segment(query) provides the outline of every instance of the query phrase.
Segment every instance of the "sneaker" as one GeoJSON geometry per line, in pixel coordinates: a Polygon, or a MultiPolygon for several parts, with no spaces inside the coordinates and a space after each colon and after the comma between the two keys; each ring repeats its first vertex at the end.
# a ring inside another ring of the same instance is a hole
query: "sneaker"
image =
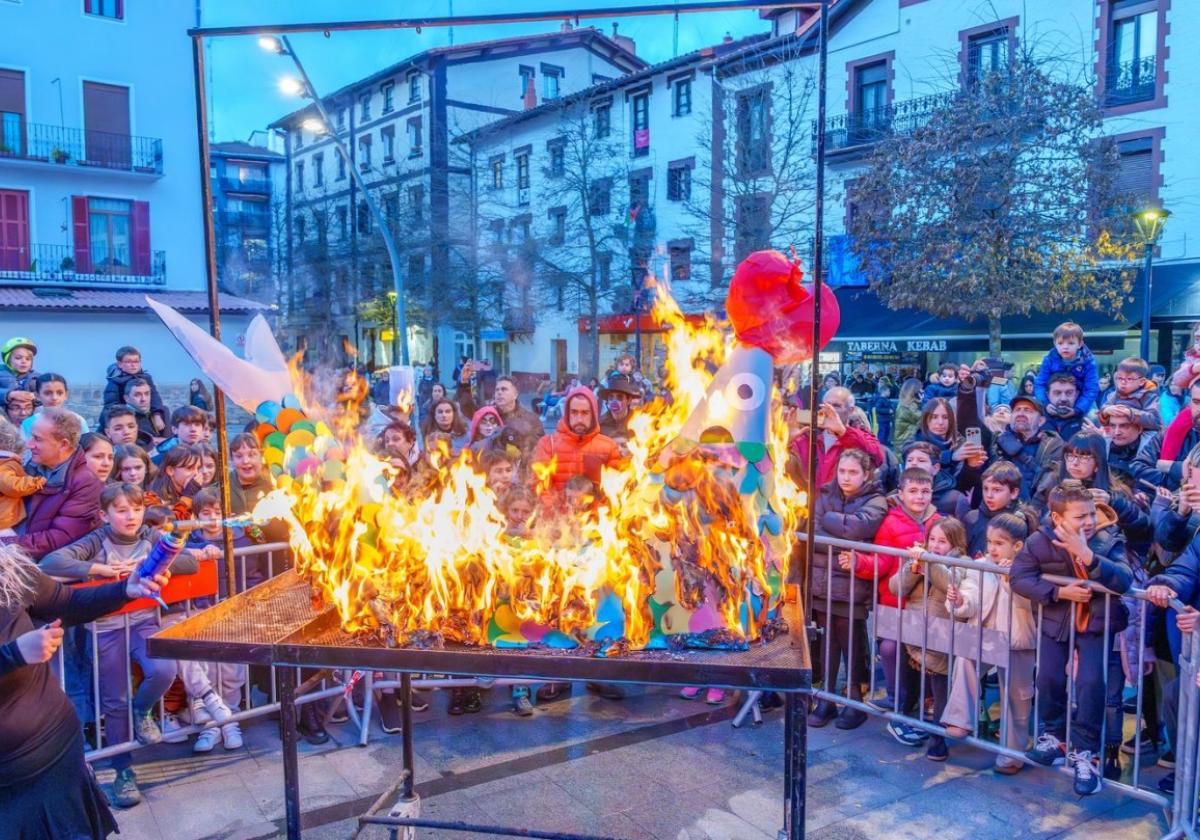
{"type": "Polygon", "coordinates": [[[1098,762],[1091,752],[1086,750],[1073,752],[1070,757],[1074,771],[1074,791],[1079,796],[1093,795],[1102,789],[1102,780],[1098,762]]]}
{"type": "Polygon", "coordinates": [[[226,750],[234,750],[241,749],[244,745],[242,732],[238,722],[231,722],[221,725],[220,730],[221,736],[226,750]]]}
{"type": "Polygon", "coordinates": [[[865,701],[867,704],[880,711],[888,712],[894,710],[895,706],[894,698],[886,696],[879,698],[867,698],[865,701]]]}
{"type": "Polygon", "coordinates": [[[996,772],[1005,775],[1014,775],[1019,772],[1025,766],[1024,763],[1017,759],[1002,755],[997,757],[995,761],[994,768],[996,772]]]}
{"type": "Polygon", "coordinates": [[[232,710],[214,690],[210,689],[201,699],[202,705],[212,719],[219,724],[225,724],[233,715],[232,710]]]}
{"type": "Polygon", "coordinates": [[[1175,769],[1175,757],[1173,749],[1168,749],[1161,753],[1157,760],[1157,766],[1167,769],[1175,769]]]}
{"type": "Polygon", "coordinates": [[[517,686],[512,689],[513,705],[513,710],[516,715],[524,717],[532,716],[534,712],[534,708],[530,699],[528,687],[524,686],[517,686]]]}
{"type": "Polygon", "coordinates": [[[399,698],[393,691],[380,692],[378,704],[382,730],[386,733],[393,734],[401,732],[403,727],[401,708],[399,698]]]}
{"type": "MultiPolygon", "coordinates": [[[[1140,734],[1140,750],[1143,755],[1158,751],[1159,746],[1159,742],[1148,729],[1143,728],[1140,734]]],[[[1121,745],[1121,752],[1128,755],[1132,755],[1139,750],[1139,736],[1132,736],[1121,745]]]]}
{"type": "Polygon", "coordinates": [[[903,745],[913,747],[920,746],[928,736],[922,737],[922,734],[918,732],[906,724],[898,721],[890,721],[886,728],[887,732],[897,741],[903,745]]]}
{"type": "Polygon", "coordinates": [[[480,712],[482,708],[482,701],[481,690],[477,688],[465,688],[462,706],[464,712],[471,714],[480,712]]]}
{"type": "Polygon", "coordinates": [[[162,728],[162,740],[166,743],[184,743],[188,741],[189,735],[179,731],[185,728],[185,724],[180,719],[177,715],[170,713],[165,713],[162,728]]]}
{"type": "Polygon", "coordinates": [[[926,751],[925,757],[931,761],[942,762],[947,760],[949,753],[948,747],[944,737],[933,736],[930,740],[929,745],[926,751]]]}
{"type": "Polygon", "coordinates": [[[815,728],[821,728],[827,725],[837,717],[837,708],[832,702],[825,700],[818,700],[815,708],[809,714],[807,720],[808,726],[815,728]]]}
{"type": "Polygon", "coordinates": [[[719,688],[710,688],[706,691],[705,700],[706,704],[715,706],[724,704],[726,695],[724,690],[719,688]]]}
{"type": "Polygon", "coordinates": [[[193,698],[190,702],[190,724],[201,726],[212,721],[211,717],[205,708],[200,698],[193,698]]]}
{"type": "Polygon", "coordinates": [[[1063,765],[1066,761],[1066,754],[1065,747],[1058,738],[1048,733],[1045,733],[1039,736],[1034,747],[1025,753],[1028,759],[1040,765],[1050,767],[1063,765]]]}
{"type": "Polygon", "coordinates": [[[683,699],[694,700],[698,697],[700,691],[699,687],[690,686],[684,688],[680,691],[680,695],[683,699]]]}
{"type": "Polygon", "coordinates": [[[847,706],[842,709],[838,716],[834,724],[837,729],[846,731],[855,729],[862,725],[868,718],[867,714],[858,709],[847,706]]]}
{"type": "Polygon", "coordinates": [[[1169,795],[1173,795],[1175,787],[1175,772],[1170,772],[1158,781],[1157,785],[1160,791],[1169,795]]]}
{"type": "Polygon", "coordinates": [[[151,711],[140,714],[135,713],[134,728],[134,734],[137,741],[144,745],[152,745],[162,742],[162,733],[151,711]]]}
{"type": "Polygon", "coordinates": [[[1103,777],[1109,780],[1116,781],[1120,779],[1122,770],[1120,758],[1121,754],[1121,750],[1119,745],[1113,744],[1105,746],[1104,753],[1103,777]]]}
{"type": "Polygon", "coordinates": [[[111,787],[112,792],[111,804],[119,808],[128,808],[138,805],[142,800],[142,796],[138,787],[136,777],[132,768],[125,768],[117,773],[111,787]]]}
{"type": "Polygon", "coordinates": [[[422,690],[412,689],[410,696],[410,707],[413,712],[421,712],[426,711],[430,706],[427,693],[422,690]]]}
{"type": "Polygon", "coordinates": [[[207,753],[212,751],[221,739],[221,730],[215,727],[211,727],[202,731],[198,736],[193,745],[193,753],[207,753]]]}

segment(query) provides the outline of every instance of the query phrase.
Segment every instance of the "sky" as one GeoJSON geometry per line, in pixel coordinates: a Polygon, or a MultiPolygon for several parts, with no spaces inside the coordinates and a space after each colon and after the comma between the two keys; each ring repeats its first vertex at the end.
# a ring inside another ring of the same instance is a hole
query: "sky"
{"type": "MultiPolygon", "coordinates": [[[[199,0],[202,26],[219,26],[439,16],[509,12],[599,8],[657,5],[656,0],[390,0],[253,0],[199,0]]],[[[261,50],[253,36],[208,39],[207,65],[209,72],[211,134],[213,140],[242,140],[302,104],[278,91],[279,78],[293,74],[290,60],[261,50]]],[[[450,30],[428,27],[419,34],[412,30],[358,32],[314,33],[291,36],[292,43],[319,92],[327,93],[415,53],[449,43],[450,30]]],[[[683,14],[679,15],[679,54],[719,42],[727,32],[736,38],[767,30],[768,25],[755,10],[683,14]]],[[[620,33],[635,39],[639,56],[653,64],[673,56],[673,18],[670,14],[620,18],[620,33]]],[[[454,44],[558,29],[559,23],[545,22],[453,28],[454,44]]],[[[580,21],[610,34],[614,18],[580,21]]]]}

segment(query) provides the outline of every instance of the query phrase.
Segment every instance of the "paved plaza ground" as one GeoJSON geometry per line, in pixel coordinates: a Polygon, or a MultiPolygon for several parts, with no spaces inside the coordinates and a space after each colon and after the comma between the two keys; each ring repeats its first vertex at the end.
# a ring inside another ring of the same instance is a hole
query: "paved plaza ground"
{"type": "MultiPolygon", "coordinates": [[[[596,698],[577,686],[572,697],[541,705],[532,719],[518,719],[508,710],[507,689],[491,690],[481,714],[452,718],[445,715],[445,693],[434,693],[430,710],[414,715],[416,770],[423,815],[433,818],[498,823],[643,840],[773,839],[782,822],[782,718],[772,711],[762,727],[730,728],[734,707],[714,708],[680,699],[665,689],[635,689],[621,703],[596,698]]],[[[959,838],[1009,840],[1026,837],[1139,840],[1160,837],[1167,825],[1161,812],[1111,790],[1082,800],[1073,795],[1068,775],[1039,769],[1004,778],[991,772],[992,756],[971,748],[953,748],[949,762],[940,765],[890,739],[874,718],[856,731],[810,730],[807,836],[823,840],[871,838],[959,838]]],[[[163,745],[139,752],[136,767],[145,797],[144,804],[119,814],[122,840],[251,839],[281,837],[284,813],[281,756],[275,721],[261,719],[247,726],[244,749],[193,756],[189,745],[163,745]]],[[[306,840],[352,838],[360,815],[395,781],[401,764],[401,737],[383,735],[376,721],[368,747],[357,747],[357,731],[346,725],[332,727],[333,740],[319,748],[302,744],[300,770],[306,840]]],[[[421,830],[420,840],[455,840],[476,835],[421,830]]],[[[384,839],[386,831],[372,828],[360,836],[384,839]]]]}

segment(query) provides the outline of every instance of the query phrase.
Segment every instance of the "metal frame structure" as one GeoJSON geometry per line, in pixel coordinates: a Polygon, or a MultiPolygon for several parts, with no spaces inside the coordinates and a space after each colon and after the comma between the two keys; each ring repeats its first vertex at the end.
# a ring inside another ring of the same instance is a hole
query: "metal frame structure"
{"type": "MultiPolygon", "coordinates": [[[[299,668],[376,670],[401,673],[400,700],[402,710],[403,771],[399,805],[403,815],[363,817],[364,824],[436,828],[435,822],[417,817],[410,702],[413,674],[427,673],[492,676],[548,681],[578,680],[636,685],[688,686],[697,684],[752,691],[775,690],[785,695],[784,823],[780,838],[798,840],[805,836],[807,708],[805,698],[812,685],[806,637],[801,633],[754,645],[747,651],[641,651],[613,657],[590,656],[570,651],[489,649],[461,646],[396,648],[360,639],[342,630],[336,610],[314,609],[310,586],[292,570],[160,632],[147,642],[151,656],[203,661],[268,665],[275,669],[281,715],[287,834],[289,840],[301,838],[301,824],[296,705],[303,700],[296,686],[299,668]]],[[[465,828],[478,833],[568,838],[572,835],[495,825],[465,828]]]]}

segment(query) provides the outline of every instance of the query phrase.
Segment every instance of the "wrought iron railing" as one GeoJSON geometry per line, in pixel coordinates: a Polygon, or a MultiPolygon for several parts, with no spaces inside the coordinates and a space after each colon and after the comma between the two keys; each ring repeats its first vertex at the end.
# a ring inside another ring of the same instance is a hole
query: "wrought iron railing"
{"type": "Polygon", "coordinates": [[[1153,99],[1155,95],[1157,76],[1157,57],[1152,55],[1138,60],[1117,64],[1110,64],[1105,86],[1105,105],[1116,106],[1153,99]]]}
{"type": "Polygon", "coordinates": [[[85,129],[30,123],[17,119],[5,121],[0,130],[0,158],[14,158],[63,165],[130,171],[137,173],[162,175],[163,169],[162,139],[119,134],[85,129]]]}
{"type": "Polygon", "coordinates": [[[40,244],[32,244],[10,251],[0,252],[0,278],[7,284],[41,284],[95,286],[163,286],[166,282],[165,251],[150,252],[148,266],[132,264],[130,259],[114,260],[105,265],[77,265],[72,246],[40,244]]]}
{"type": "Polygon", "coordinates": [[[506,309],[503,316],[502,327],[506,332],[514,334],[532,334],[536,328],[533,306],[513,306],[506,309]]]}
{"type": "Polygon", "coordinates": [[[267,230],[270,226],[270,216],[264,212],[258,212],[226,210],[218,212],[217,217],[218,221],[227,226],[234,226],[267,230]]]}
{"type": "Polygon", "coordinates": [[[219,179],[222,191],[266,195],[271,193],[271,181],[267,179],[241,179],[234,177],[223,177],[219,179]]]}
{"type": "MultiPolygon", "coordinates": [[[[827,119],[825,125],[826,152],[834,152],[871,144],[891,135],[909,132],[925,124],[934,113],[953,104],[956,98],[961,95],[958,91],[951,91],[893,103],[883,107],[863,110],[859,112],[844,114],[827,119]]],[[[813,121],[812,147],[815,154],[819,127],[818,122],[813,121]]]]}

